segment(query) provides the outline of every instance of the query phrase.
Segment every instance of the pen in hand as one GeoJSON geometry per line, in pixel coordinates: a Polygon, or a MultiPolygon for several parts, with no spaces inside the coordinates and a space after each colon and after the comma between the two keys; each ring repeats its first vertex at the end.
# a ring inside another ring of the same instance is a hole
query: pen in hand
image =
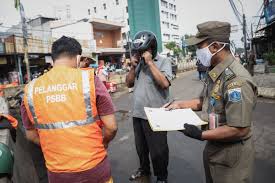
{"type": "Polygon", "coordinates": [[[163,104],[162,108],[166,108],[172,104],[175,100],[174,98],[173,100],[172,100],[164,105],[163,104]]]}

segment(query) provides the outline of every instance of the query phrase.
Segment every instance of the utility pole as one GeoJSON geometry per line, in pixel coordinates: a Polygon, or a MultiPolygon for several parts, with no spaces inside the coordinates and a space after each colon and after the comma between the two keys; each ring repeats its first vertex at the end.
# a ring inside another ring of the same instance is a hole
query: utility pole
{"type": "Polygon", "coordinates": [[[185,36],[187,36],[185,35],[183,36],[182,37],[182,49],[184,53],[184,55],[182,56],[186,57],[187,53],[187,46],[185,40],[186,40],[185,36]]]}
{"type": "Polygon", "coordinates": [[[181,37],[181,44],[182,42],[181,46],[183,54],[183,57],[185,57],[184,43],[184,37],[185,36],[181,37]]]}
{"type": "Polygon", "coordinates": [[[253,37],[253,23],[251,23],[251,41],[253,37]]]}
{"type": "Polygon", "coordinates": [[[27,31],[27,27],[25,15],[24,9],[22,3],[19,3],[19,8],[21,19],[22,26],[23,38],[24,55],[24,61],[26,65],[27,76],[28,78],[27,82],[30,82],[31,80],[30,66],[28,56],[28,47],[27,38],[28,34],[27,31]]]}
{"type": "Polygon", "coordinates": [[[246,64],[248,63],[247,48],[247,36],[246,23],[246,19],[245,15],[244,8],[243,4],[241,0],[238,0],[239,4],[240,3],[242,10],[242,15],[243,13],[242,19],[243,19],[241,22],[241,15],[235,5],[233,1],[234,0],[229,0],[231,6],[235,15],[237,18],[237,19],[242,26],[243,32],[243,36],[242,40],[244,43],[245,60],[246,64]]]}
{"type": "Polygon", "coordinates": [[[246,22],[246,18],[244,12],[243,14],[243,32],[244,44],[245,58],[245,62],[248,63],[248,59],[247,56],[248,58],[247,51],[247,37],[246,22]]]}
{"type": "Polygon", "coordinates": [[[254,73],[254,67],[253,67],[256,57],[254,50],[253,43],[252,45],[253,35],[253,23],[251,23],[251,39],[250,48],[251,54],[248,61],[248,70],[249,72],[253,77],[254,73]]]}
{"type": "Polygon", "coordinates": [[[130,33],[129,30],[126,34],[126,39],[129,50],[130,60],[132,57],[132,51],[130,39],[130,33]]]}

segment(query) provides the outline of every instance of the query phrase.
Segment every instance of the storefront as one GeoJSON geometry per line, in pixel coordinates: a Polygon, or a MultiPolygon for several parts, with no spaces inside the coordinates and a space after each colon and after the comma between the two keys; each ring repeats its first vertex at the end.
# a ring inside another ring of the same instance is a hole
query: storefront
{"type": "MultiPolygon", "coordinates": [[[[12,35],[1,40],[0,47],[0,89],[17,86],[21,84],[25,84],[27,82],[26,65],[24,61],[24,51],[22,41],[22,37],[12,35]]],[[[44,70],[48,70],[51,66],[52,61],[50,55],[49,50],[49,46],[46,47],[37,40],[31,38],[28,39],[29,47],[29,52],[28,56],[30,65],[31,79],[35,78],[44,73],[44,70]]]]}
{"type": "Polygon", "coordinates": [[[256,30],[255,35],[252,40],[252,44],[256,53],[258,59],[262,59],[265,53],[273,51],[275,48],[275,0],[264,0],[263,17],[262,15],[257,26],[258,30],[256,30]]]}
{"type": "Polygon", "coordinates": [[[1,69],[0,76],[0,89],[3,88],[9,87],[18,86],[20,82],[19,80],[18,63],[16,60],[16,56],[12,55],[0,55],[0,71],[1,69]]]}
{"type": "Polygon", "coordinates": [[[121,69],[125,51],[124,49],[115,49],[117,50],[111,49],[113,50],[107,49],[101,49],[101,51],[98,56],[99,63],[103,61],[104,61],[104,64],[109,66],[113,68],[114,69],[121,69]]]}
{"type": "Polygon", "coordinates": [[[95,18],[90,21],[92,27],[93,37],[94,41],[95,39],[95,51],[97,54],[99,63],[103,63],[109,67],[114,68],[111,70],[119,69],[123,68],[122,67],[122,63],[124,56],[125,52],[125,48],[123,46],[122,36],[121,29],[123,26],[122,24],[101,19],[97,19],[95,18]]]}

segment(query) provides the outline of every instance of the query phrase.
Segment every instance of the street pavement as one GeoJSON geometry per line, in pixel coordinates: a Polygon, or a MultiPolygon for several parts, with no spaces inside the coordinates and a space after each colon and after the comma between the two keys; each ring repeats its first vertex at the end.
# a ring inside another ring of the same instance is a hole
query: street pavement
{"type": "MultiPolygon", "coordinates": [[[[138,157],[136,153],[132,123],[131,117],[129,112],[131,109],[131,94],[125,93],[122,92],[121,96],[116,96],[114,99],[117,111],[116,115],[119,129],[118,133],[116,137],[109,147],[108,153],[112,168],[112,173],[115,183],[126,183],[130,182],[128,179],[131,173],[138,168],[138,157]]],[[[261,99],[259,97],[257,106],[253,114],[254,136],[254,140],[256,148],[256,155],[254,179],[254,183],[274,183],[275,179],[275,109],[275,100],[261,99]]],[[[191,139],[178,132],[168,132],[168,141],[170,153],[169,170],[169,183],[204,183],[204,172],[202,160],[202,152],[206,142],[203,142],[191,139]]],[[[188,99],[198,97],[204,84],[197,79],[197,73],[193,71],[183,73],[179,74],[178,78],[173,81],[171,89],[173,96],[177,99],[188,99]]]]}

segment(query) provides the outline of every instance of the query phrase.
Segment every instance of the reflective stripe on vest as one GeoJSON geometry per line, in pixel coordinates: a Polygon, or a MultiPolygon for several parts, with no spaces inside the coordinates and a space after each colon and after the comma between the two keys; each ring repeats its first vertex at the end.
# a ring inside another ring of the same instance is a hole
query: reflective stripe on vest
{"type": "Polygon", "coordinates": [[[33,98],[33,87],[36,80],[35,78],[34,80],[32,80],[29,84],[28,90],[28,94],[27,99],[28,99],[29,109],[32,115],[34,122],[35,125],[39,124],[37,122],[37,117],[34,111],[33,98]]]}
{"type": "Polygon", "coordinates": [[[30,111],[33,117],[34,122],[34,126],[38,129],[57,129],[68,128],[77,126],[81,126],[85,125],[90,124],[100,119],[99,118],[98,116],[93,117],[92,114],[92,109],[90,91],[89,72],[88,70],[83,70],[82,73],[82,87],[84,97],[84,101],[85,105],[87,118],[85,120],[67,121],[54,122],[45,124],[38,124],[37,117],[34,110],[33,97],[33,88],[35,81],[34,79],[29,85],[28,90],[28,102],[30,111]]]}
{"type": "Polygon", "coordinates": [[[12,116],[8,114],[0,114],[0,116],[1,116],[7,119],[12,126],[13,128],[17,128],[18,124],[18,123],[17,119],[12,116]]]}

